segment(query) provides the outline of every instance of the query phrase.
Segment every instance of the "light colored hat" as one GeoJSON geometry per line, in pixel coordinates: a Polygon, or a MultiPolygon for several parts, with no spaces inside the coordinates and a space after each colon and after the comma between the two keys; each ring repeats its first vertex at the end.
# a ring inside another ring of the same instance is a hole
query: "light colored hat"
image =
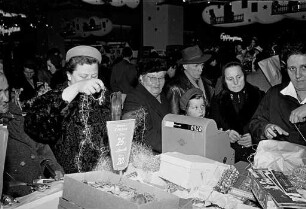
{"type": "Polygon", "coordinates": [[[92,57],[98,60],[99,63],[101,63],[102,59],[101,53],[95,48],[90,46],[82,45],[71,48],[66,54],[66,62],[68,62],[72,57],[81,56],[85,56],[92,57]]]}

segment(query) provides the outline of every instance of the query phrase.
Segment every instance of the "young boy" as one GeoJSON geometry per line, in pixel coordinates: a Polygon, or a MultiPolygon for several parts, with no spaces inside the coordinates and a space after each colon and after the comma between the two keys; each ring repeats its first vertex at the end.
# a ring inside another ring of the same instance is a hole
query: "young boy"
{"type": "Polygon", "coordinates": [[[183,94],[180,99],[180,109],[184,111],[185,111],[185,115],[193,117],[201,117],[201,118],[205,117],[207,103],[203,95],[203,91],[197,88],[193,88],[191,89],[190,89],[183,94]]]}

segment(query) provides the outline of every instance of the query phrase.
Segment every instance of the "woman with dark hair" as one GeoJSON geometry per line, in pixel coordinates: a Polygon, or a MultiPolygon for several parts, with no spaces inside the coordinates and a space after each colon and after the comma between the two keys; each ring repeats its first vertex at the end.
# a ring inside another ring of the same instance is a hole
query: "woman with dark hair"
{"type": "Polygon", "coordinates": [[[38,95],[37,94],[39,89],[39,85],[37,77],[37,71],[36,66],[37,68],[37,63],[32,59],[29,58],[24,61],[22,67],[22,72],[21,79],[18,83],[18,84],[19,85],[14,88],[20,89],[20,93],[19,98],[21,102],[23,102],[29,100],[33,98],[38,95]]]}
{"type": "Polygon", "coordinates": [[[62,59],[60,55],[58,54],[51,54],[49,53],[47,57],[47,67],[52,76],[50,80],[50,85],[51,89],[53,89],[57,87],[57,85],[63,84],[67,79],[67,75],[66,77],[64,70],[62,68],[62,59]]]}
{"type": "Polygon", "coordinates": [[[262,98],[264,93],[256,87],[246,82],[246,75],[241,64],[238,62],[229,62],[222,68],[222,81],[223,89],[219,94],[213,97],[211,108],[212,108],[210,117],[216,121],[218,127],[228,132],[232,148],[235,150],[235,162],[242,161],[247,161],[251,153],[253,153],[252,145],[252,137],[248,129],[249,122],[262,98]]]}
{"type": "Polygon", "coordinates": [[[98,79],[98,66],[101,61],[101,55],[99,51],[93,47],[87,46],[78,46],[69,50],[66,55],[66,70],[68,82],[56,88],[37,98],[27,113],[25,121],[25,129],[28,135],[36,141],[50,144],[57,159],[64,169],[65,173],[70,173],[91,171],[97,164],[99,159],[106,153],[104,142],[107,136],[106,131],[106,121],[110,119],[110,114],[109,107],[104,100],[104,93],[105,89],[102,81],[98,79]]]}

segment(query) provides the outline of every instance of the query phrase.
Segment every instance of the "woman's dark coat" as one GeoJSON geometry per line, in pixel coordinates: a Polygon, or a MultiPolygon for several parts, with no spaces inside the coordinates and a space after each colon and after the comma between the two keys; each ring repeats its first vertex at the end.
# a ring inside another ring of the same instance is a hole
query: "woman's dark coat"
{"type": "MultiPolygon", "coordinates": [[[[245,98],[244,104],[239,112],[236,112],[231,97],[231,92],[228,90],[223,90],[217,95],[213,97],[211,104],[211,112],[210,117],[216,121],[218,128],[222,128],[224,131],[229,130],[235,130],[241,135],[248,133],[250,133],[249,128],[249,123],[259,104],[264,94],[260,89],[248,83],[246,83],[243,94],[245,98]]],[[[235,161],[246,161],[248,156],[253,152],[252,148],[247,148],[243,147],[237,143],[231,143],[231,147],[235,149],[235,161]]]]}

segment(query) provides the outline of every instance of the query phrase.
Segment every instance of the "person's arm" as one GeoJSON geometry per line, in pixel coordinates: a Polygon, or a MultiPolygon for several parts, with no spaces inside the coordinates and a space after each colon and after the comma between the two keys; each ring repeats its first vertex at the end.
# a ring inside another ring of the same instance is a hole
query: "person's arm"
{"type": "Polygon", "coordinates": [[[264,97],[260,103],[250,122],[249,127],[250,132],[253,139],[253,142],[257,143],[261,140],[263,139],[267,139],[265,135],[265,131],[266,127],[270,122],[270,102],[271,96],[268,92],[264,97]]]}
{"type": "Polygon", "coordinates": [[[36,148],[39,159],[40,157],[41,162],[41,166],[47,167],[48,167],[52,170],[49,172],[54,172],[54,176],[55,180],[60,180],[64,175],[64,171],[62,167],[57,161],[49,145],[40,143],[36,143],[36,148]]]}
{"type": "Polygon", "coordinates": [[[291,123],[294,123],[305,122],[306,118],[306,104],[304,104],[302,105],[291,112],[289,119],[291,123]]]}
{"type": "Polygon", "coordinates": [[[88,95],[89,95],[100,92],[101,90],[105,89],[103,82],[99,79],[87,79],[89,80],[84,80],[76,82],[77,83],[72,84],[63,90],[62,97],[63,100],[69,103],[79,94],[77,93],[84,93],[88,95]]]}
{"type": "Polygon", "coordinates": [[[25,132],[33,139],[38,142],[47,143],[55,143],[59,139],[61,132],[62,127],[61,124],[62,120],[61,111],[68,105],[61,97],[62,92],[61,88],[56,90],[52,90],[41,96],[36,98],[36,99],[32,105],[27,111],[25,116],[24,127],[25,132]]]}
{"type": "Polygon", "coordinates": [[[141,105],[138,101],[135,95],[128,94],[126,98],[124,103],[124,107],[122,111],[122,119],[136,119],[137,115],[136,116],[137,109],[138,111],[141,107],[141,105]]]}

